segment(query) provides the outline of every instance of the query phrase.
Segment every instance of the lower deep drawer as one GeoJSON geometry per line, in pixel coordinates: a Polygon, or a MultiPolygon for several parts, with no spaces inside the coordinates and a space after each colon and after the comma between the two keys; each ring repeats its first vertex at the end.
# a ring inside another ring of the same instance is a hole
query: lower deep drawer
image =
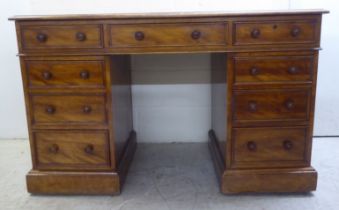
{"type": "Polygon", "coordinates": [[[82,169],[106,169],[110,168],[109,147],[109,136],[107,131],[85,131],[81,130],[75,131],[59,131],[49,130],[47,131],[37,131],[33,132],[33,141],[35,152],[35,164],[38,169],[69,169],[73,170],[82,169]]]}
{"type": "Polygon", "coordinates": [[[307,127],[266,127],[262,128],[236,128],[232,130],[232,147],[233,153],[231,158],[233,167],[242,167],[246,168],[249,167],[253,168],[260,167],[297,166],[306,165],[308,153],[307,149],[309,144],[308,131],[307,127]]]}

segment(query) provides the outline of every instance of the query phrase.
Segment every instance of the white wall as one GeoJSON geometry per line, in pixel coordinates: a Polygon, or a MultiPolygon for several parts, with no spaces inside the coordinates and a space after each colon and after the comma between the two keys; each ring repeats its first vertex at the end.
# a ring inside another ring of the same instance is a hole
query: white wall
{"type": "MultiPolygon", "coordinates": [[[[233,1],[229,0],[192,0],[188,1],[176,0],[161,1],[157,0],[142,1],[138,0],[113,0],[109,1],[103,0],[14,0],[0,2],[0,29],[1,33],[0,46],[0,59],[1,63],[0,78],[0,138],[27,138],[27,132],[20,72],[18,59],[15,55],[17,51],[16,46],[14,23],[7,21],[7,17],[18,14],[55,14],[88,13],[139,12],[203,11],[222,10],[268,10],[314,8],[323,8],[331,10],[330,14],[323,17],[322,46],[324,50],[320,52],[318,88],[316,114],[315,135],[339,135],[339,94],[335,92],[339,89],[339,83],[335,81],[339,76],[339,72],[335,67],[339,66],[339,59],[337,59],[335,50],[339,48],[338,30],[336,26],[339,19],[339,5],[333,0],[278,0],[274,1],[258,0],[254,1],[248,0],[233,1]]],[[[203,54],[189,55],[184,56],[170,55],[162,55],[154,59],[147,55],[133,57],[133,75],[134,125],[140,141],[151,141],[155,142],[168,141],[206,141],[206,133],[210,126],[210,94],[208,82],[208,56],[203,54]]]]}

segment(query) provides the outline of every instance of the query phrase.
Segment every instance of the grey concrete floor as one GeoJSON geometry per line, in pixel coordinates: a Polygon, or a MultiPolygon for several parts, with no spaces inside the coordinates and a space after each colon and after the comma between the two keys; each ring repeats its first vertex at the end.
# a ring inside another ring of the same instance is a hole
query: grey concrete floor
{"type": "Polygon", "coordinates": [[[93,210],[114,210],[118,209],[125,210],[131,209],[146,210],[155,210],[168,209],[178,210],[205,209],[203,210],[226,209],[234,210],[241,209],[259,210],[300,209],[308,210],[317,209],[331,210],[339,209],[339,138],[316,138],[313,144],[313,166],[319,171],[318,190],[312,193],[300,194],[252,194],[227,196],[220,194],[216,177],[206,143],[164,144],[139,144],[137,152],[121,196],[34,196],[26,192],[25,179],[25,174],[31,167],[28,140],[0,140],[0,210],[15,209],[25,209],[44,210],[48,209],[73,210],[93,210]]]}

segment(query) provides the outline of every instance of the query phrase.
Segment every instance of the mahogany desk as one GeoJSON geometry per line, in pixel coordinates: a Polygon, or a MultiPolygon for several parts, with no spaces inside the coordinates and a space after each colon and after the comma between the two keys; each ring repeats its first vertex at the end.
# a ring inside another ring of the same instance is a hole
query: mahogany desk
{"type": "Polygon", "coordinates": [[[318,58],[322,14],[328,12],[323,10],[313,10],[295,11],[289,10],[274,12],[237,13],[172,13],[41,16],[17,16],[9,19],[15,20],[25,97],[33,168],[27,175],[27,187],[29,192],[47,194],[115,194],[120,193],[136,148],[136,134],[133,130],[132,115],[130,54],[141,53],[162,53],[211,52],[212,86],[212,126],[209,132],[209,146],[223,193],[258,192],[303,192],[315,190],[317,183],[317,172],[310,166],[318,58]]]}

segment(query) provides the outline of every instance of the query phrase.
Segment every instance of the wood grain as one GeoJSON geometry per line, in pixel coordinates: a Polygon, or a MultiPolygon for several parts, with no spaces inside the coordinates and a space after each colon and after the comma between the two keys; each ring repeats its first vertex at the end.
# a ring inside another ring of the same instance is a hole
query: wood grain
{"type": "Polygon", "coordinates": [[[16,16],[10,19],[15,21],[24,91],[33,169],[27,176],[27,188],[30,193],[57,194],[115,194],[121,192],[136,146],[136,134],[133,130],[131,79],[131,54],[146,53],[187,53],[198,52],[211,53],[212,113],[209,146],[220,182],[222,193],[259,192],[303,192],[316,190],[317,173],[311,166],[311,157],[318,58],[322,14],[329,12],[325,10],[289,10],[284,11],[171,13],[32,16],[16,16]]]}

